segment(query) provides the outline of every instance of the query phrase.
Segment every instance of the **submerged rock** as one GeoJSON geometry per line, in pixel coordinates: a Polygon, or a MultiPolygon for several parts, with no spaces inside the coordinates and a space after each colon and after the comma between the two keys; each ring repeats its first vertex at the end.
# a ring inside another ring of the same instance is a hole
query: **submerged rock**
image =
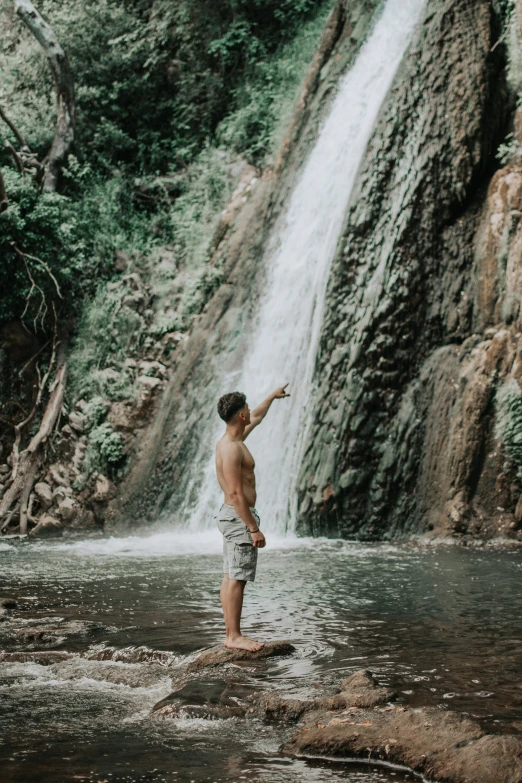
{"type": "Polygon", "coordinates": [[[44,646],[60,644],[70,637],[89,635],[101,630],[108,630],[102,623],[79,620],[66,620],[62,618],[49,617],[32,620],[21,621],[16,618],[2,624],[0,631],[0,637],[4,640],[18,644],[27,644],[31,646],[44,646]]]}
{"type": "Polygon", "coordinates": [[[2,596],[4,597],[0,597],[0,606],[7,609],[13,609],[17,608],[18,604],[16,600],[16,599],[13,598],[8,596],[2,596]]]}

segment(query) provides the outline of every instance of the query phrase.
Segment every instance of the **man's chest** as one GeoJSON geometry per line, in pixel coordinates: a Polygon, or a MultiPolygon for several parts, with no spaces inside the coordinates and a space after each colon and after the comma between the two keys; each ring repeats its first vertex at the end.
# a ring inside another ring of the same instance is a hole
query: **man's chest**
{"type": "Polygon", "coordinates": [[[243,455],[243,470],[250,472],[254,470],[255,464],[254,458],[246,446],[242,443],[243,455]]]}

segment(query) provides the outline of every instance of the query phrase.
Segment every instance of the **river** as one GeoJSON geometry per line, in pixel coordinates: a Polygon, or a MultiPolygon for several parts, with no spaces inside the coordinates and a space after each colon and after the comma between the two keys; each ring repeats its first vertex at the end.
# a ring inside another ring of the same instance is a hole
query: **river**
{"type": "MultiPolygon", "coordinates": [[[[218,537],[213,533],[198,535],[167,533],[147,538],[111,539],[42,543],[0,542],[0,594],[14,597],[19,604],[9,621],[0,623],[0,638],[5,651],[63,650],[73,656],[49,666],[31,662],[0,663],[0,759],[3,783],[82,781],[179,781],[183,783],[217,783],[247,779],[255,783],[341,781],[368,783],[415,779],[397,770],[284,758],[277,749],[293,730],[251,719],[166,718],[149,715],[154,704],[169,694],[176,665],[203,648],[222,642],[222,622],[218,598],[221,569],[218,537]],[[55,628],[57,617],[87,623],[75,633],[35,640],[16,636],[15,629],[27,629],[35,622],[55,628]],[[133,661],[136,646],[169,653],[163,657],[174,669],[133,661]],[[109,647],[108,660],[93,659],[109,647]]],[[[507,549],[475,549],[361,543],[289,538],[260,553],[259,580],[247,588],[244,630],[261,639],[290,639],[298,649],[292,656],[210,671],[186,687],[181,696],[189,705],[217,701],[225,687],[239,703],[247,694],[271,688],[301,695],[321,692],[357,669],[368,668],[410,705],[435,705],[477,717],[489,731],[514,733],[521,708],[520,672],[522,667],[521,593],[522,553],[507,549]]]]}

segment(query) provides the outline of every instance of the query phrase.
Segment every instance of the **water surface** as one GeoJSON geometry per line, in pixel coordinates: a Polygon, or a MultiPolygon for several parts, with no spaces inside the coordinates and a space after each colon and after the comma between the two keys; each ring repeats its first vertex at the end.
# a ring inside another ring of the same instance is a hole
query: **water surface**
{"type": "MultiPolygon", "coordinates": [[[[260,554],[259,580],[247,588],[244,631],[261,639],[291,639],[298,649],[294,656],[207,673],[187,698],[213,701],[226,687],[239,695],[269,688],[306,696],[321,692],[359,668],[368,668],[410,704],[452,709],[478,718],[490,732],[514,732],[513,722],[521,720],[522,693],[519,678],[522,662],[521,597],[522,555],[519,551],[416,548],[412,546],[370,545],[321,540],[288,541],[260,554]]],[[[198,783],[245,780],[257,782],[357,781],[361,783],[407,779],[399,772],[285,759],[277,750],[290,731],[254,720],[162,719],[148,715],[152,706],[171,691],[170,671],[152,673],[147,664],[77,659],[62,664],[8,663],[0,664],[0,759],[4,781],[150,781],[173,780],[198,783]]],[[[210,534],[194,538],[166,534],[146,539],[40,544],[0,544],[0,594],[13,596],[19,601],[21,617],[49,622],[58,617],[98,623],[89,633],[47,643],[18,641],[3,635],[3,649],[52,649],[83,653],[108,646],[123,649],[141,645],[169,652],[174,663],[222,640],[222,623],[218,600],[221,565],[217,539],[210,534]]]]}

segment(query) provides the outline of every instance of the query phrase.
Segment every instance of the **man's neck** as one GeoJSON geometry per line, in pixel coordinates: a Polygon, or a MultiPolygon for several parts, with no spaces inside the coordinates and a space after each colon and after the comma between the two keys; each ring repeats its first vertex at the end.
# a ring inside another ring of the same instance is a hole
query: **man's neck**
{"type": "Polygon", "coordinates": [[[227,424],[226,433],[231,440],[238,441],[243,441],[244,437],[245,423],[240,421],[238,421],[231,424],[227,424]]]}

